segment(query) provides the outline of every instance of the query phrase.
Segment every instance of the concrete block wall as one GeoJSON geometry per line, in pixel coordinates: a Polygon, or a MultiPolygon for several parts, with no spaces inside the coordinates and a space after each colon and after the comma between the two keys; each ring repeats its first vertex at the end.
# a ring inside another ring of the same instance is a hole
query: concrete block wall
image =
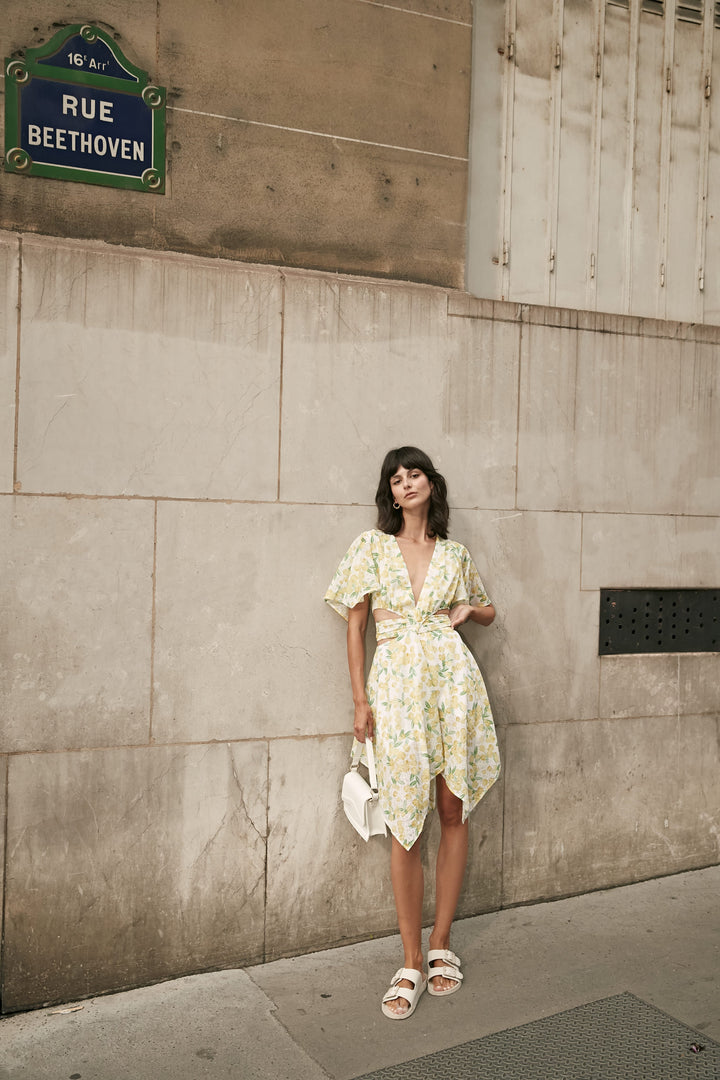
{"type": "Polygon", "coordinates": [[[0,228],[257,262],[404,278],[461,287],[464,275],[472,21],[472,0],[396,0],[391,4],[351,0],[216,0],[211,4],[182,0],[107,0],[91,10],[83,1],[34,0],[31,11],[20,3],[7,4],[0,33],[4,56],[15,56],[46,43],[61,26],[92,21],[111,34],[130,61],[150,73],[151,80],[167,89],[167,183],[164,197],[4,174],[0,228]]]}
{"type": "MultiPolygon", "coordinates": [[[[607,586],[720,586],[718,329],[481,301],[440,288],[247,265],[36,236],[0,233],[0,593],[6,631],[0,649],[0,869],[3,901],[2,1008],[7,1012],[212,968],[244,965],[394,930],[387,843],[359,841],[341,815],[338,786],[348,758],[352,717],[342,622],[320,599],[351,538],[374,523],[373,497],[381,457],[392,444],[417,443],[429,450],[450,483],[453,535],[469,546],[500,615],[492,628],[468,628],[467,637],[485,673],[501,736],[504,774],[471,818],[471,856],[461,915],[618,884],[720,862],[719,654],[598,658],[599,589],[607,586]]],[[[437,821],[422,839],[427,865],[435,858],[437,821]]]]}

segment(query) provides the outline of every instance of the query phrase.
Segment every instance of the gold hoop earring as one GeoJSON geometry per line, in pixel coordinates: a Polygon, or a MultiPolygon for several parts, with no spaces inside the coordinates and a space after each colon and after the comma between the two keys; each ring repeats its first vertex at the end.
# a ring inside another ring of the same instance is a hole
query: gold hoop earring
{"type": "Polygon", "coordinates": [[[393,508],[397,510],[398,509],[400,509],[400,504],[396,501],[394,502],[393,503],[393,508]]]}

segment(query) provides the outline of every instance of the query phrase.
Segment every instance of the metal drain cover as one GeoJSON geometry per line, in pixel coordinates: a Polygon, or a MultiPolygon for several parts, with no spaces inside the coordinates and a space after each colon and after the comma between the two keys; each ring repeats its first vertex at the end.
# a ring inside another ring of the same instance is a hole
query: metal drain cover
{"type": "MultiPolygon", "coordinates": [[[[720,1044],[668,1016],[628,992],[578,1007],[522,1026],[497,1033],[408,1062],[367,1074],[356,1080],[720,1080],[720,1044]]],[[[408,1022],[421,1023],[420,1015],[408,1022]]]]}

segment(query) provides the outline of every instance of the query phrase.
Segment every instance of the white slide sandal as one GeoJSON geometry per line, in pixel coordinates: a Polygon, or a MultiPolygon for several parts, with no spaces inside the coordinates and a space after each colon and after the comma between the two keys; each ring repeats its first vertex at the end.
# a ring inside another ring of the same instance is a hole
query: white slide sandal
{"type": "Polygon", "coordinates": [[[459,990],[464,976],[460,969],[461,962],[459,957],[450,950],[430,950],[428,954],[428,993],[432,996],[445,997],[459,990]],[[435,989],[432,984],[432,980],[437,977],[442,977],[448,979],[455,980],[455,985],[447,989],[435,989]],[[430,966],[435,961],[443,961],[443,965],[430,966]]]}
{"type": "Polygon", "coordinates": [[[382,1013],[391,1020],[400,1020],[408,1018],[414,1012],[420,997],[427,985],[427,980],[421,971],[415,969],[401,968],[396,972],[391,981],[390,988],[384,996],[382,1002],[382,1013]],[[408,1003],[408,1009],[397,1013],[388,1007],[388,1002],[404,998],[408,1003]],[[402,987],[398,985],[403,979],[412,983],[412,987],[402,987]]]}

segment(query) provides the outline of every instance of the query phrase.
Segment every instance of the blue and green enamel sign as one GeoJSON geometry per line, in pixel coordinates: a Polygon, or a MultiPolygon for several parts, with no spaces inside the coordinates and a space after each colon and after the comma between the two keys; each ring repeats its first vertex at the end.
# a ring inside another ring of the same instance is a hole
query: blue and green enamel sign
{"type": "Polygon", "coordinates": [[[95,26],[78,24],[62,29],[43,47],[27,50],[25,59],[5,59],[5,171],[28,176],[40,176],[163,194],[165,190],[165,89],[150,84],[148,74],[130,63],[107,33],[95,26]]]}

